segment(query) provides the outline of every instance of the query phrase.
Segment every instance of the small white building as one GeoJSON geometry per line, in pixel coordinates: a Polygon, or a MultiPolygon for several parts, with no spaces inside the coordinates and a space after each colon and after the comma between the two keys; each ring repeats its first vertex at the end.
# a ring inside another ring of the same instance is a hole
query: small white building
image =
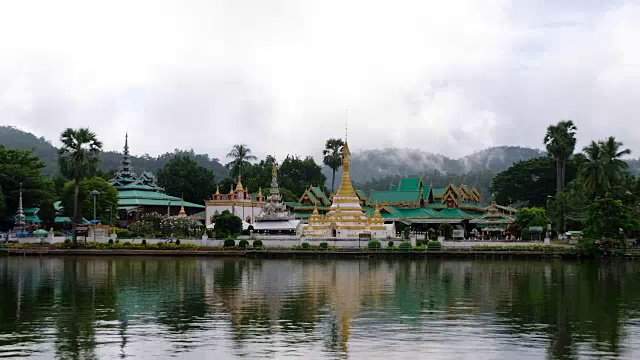
{"type": "Polygon", "coordinates": [[[263,208],[266,205],[264,196],[259,192],[254,198],[249,194],[248,189],[243,188],[240,175],[235,189],[231,186],[229,193],[225,194],[221,194],[218,187],[210,200],[205,200],[206,214],[206,226],[212,225],[212,217],[217,214],[221,213],[226,210],[241,218],[245,223],[253,224],[257,215],[261,213],[263,208]]]}

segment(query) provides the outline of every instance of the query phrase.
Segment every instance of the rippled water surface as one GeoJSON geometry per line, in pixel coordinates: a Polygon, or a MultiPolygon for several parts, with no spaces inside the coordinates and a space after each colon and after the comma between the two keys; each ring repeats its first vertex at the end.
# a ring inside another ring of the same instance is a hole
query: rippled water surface
{"type": "Polygon", "coordinates": [[[0,257],[0,357],[103,359],[132,358],[175,358],[184,359],[267,358],[440,359],[640,358],[640,263],[479,261],[347,260],[261,260],[194,258],[14,258],[0,257]]]}

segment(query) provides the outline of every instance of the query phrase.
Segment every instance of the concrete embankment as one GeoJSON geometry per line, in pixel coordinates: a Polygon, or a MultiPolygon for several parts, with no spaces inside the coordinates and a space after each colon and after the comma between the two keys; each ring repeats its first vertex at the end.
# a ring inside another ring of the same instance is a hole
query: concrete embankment
{"type": "Polygon", "coordinates": [[[326,251],[282,250],[273,249],[265,250],[210,250],[206,249],[190,250],[140,250],[118,249],[103,250],[93,249],[60,249],[44,248],[8,248],[0,249],[0,254],[12,256],[64,256],[68,255],[79,256],[195,256],[218,257],[241,257],[267,259],[272,258],[392,258],[464,258],[487,259],[551,259],[576,258],[576,254],[565,252],[508,251],[477,251],[467,250],[463,251],[457,250],[429,251],[387,251],[383,250],[375,251],[352,249],[343,249],[339,251],[330,250],[326,251]]]}

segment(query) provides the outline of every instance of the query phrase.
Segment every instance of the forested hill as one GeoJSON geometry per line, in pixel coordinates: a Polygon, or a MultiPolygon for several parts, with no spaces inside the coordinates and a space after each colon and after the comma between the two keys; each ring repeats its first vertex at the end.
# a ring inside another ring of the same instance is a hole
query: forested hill
{"type": "MultiPolygon", "coordinates": [[[[485,149],[458,159],[453,159],[442,155],[430,153],[414,149],[400,149],[396,148],[369,150],[354,152],[352,157],[351,176],[354,181],[360,183],[391,176],[412,176],[418,174],[423,174],[436,170],[443,174],[462,174],[481,171],[488,171],[496,173],[506,169],[515,162],[545,155],[542,150],[513,146],[502,146],[485,149]]],[[[330,169],[325,169],[325,175],[329,179],[331,178],[330,169]]]]}
{"type": "MultiPolygon", "coordinates": [[[[48,175],[54,175],[57,171],[57,148],[45,139],[9,126],[0,126],[0,145],[10,148],[23,149],[34,149],[35,153],[45,162],[46,166],[44,170],[48,175]]],[[[135,172],[148,171],[155,172],[163,167],[176,154],[189,156],[195,159],[199,165],[211,169],[214,173],[217,179],[222,179],[226,177],[228,173],[227,169],[220,163],[218,159],[212,159],[206,154],[197,154],[192,150],[177,150],[154,157],[148,155],[138,156],[131,156],[132,165],[135,172]]],[[[106,172],[119,168],[122,158],[122,153],[108,151],[101,154],[100,159],[100,170],[106,172]]]]}

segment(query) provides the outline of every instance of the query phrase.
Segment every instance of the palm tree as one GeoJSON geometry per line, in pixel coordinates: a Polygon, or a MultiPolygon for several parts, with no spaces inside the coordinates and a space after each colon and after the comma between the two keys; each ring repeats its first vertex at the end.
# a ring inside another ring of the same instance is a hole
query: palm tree
{"type": "Polygon", "coordinates": [[[624,143],[616,141],[615,137],[611,136],[605,140],[600,142],[601,150],[605,160],[605,165],[606,173],[609,178],[609,184],[613,186],[623,181],[628,165],[625,161],[620,159],[623,156],[631,154],[631,149],[620,150],[624,143]]]}
{"type": "Polygon", "coordinates": [[[325,148],[323,151],[324,158],[323,163],[332,169],[332,182],[331,191],[334,191],[335,176],[336,170],[342,166],[342,155],[341,150],[344,145],[343,139],[328,139],[326,142],[325,148]]]}
{"type": "Polygon", "coordinates": [[[577,128],[571,120],[559,122],[557,125],[550,125],[547,130],[544,140],[547,151],[553,158],[556,165],[556,188],[557,194],[561,193],[564,189],[566,164],[568,160],[572,155],[575,149],[576,141],[575,135],[577,128]]]}
{"type": "Polygon", "coordinates": [[[98,162],[98,156],[102,148],[102,143],[97,139],[96,134],[92,132],[87,128],[81,128],[76,130],[68,128],[61,133],[61,141],[63,145],[59,150],[59,156],[58,158],[61,174],[74,181],[74,203],[72,227],[73,231],[73,244],[75,245],[77,241],[77,234],[76,230],[78,213],[78,205],[79,185],[81,180],[95,174],[98,162]]]}
{"type": "Polygon", "coordinates": [[[258,159],[255,156],[251,155],[251,149],[247,145],[241,144],[235,144],[232,149],[227,155],[228,158],[232,158],[233,160],[224,166],[230,169],[230,177],[235,178],[242,175],[242,170],[250,165],[249,161],[258,159]]]}
{"type": "Polygon", "coordinates": [[[579,167],[579,175],[584,182],[585,189],[596,196],[601,196],[610,191],[612,187],[623,179],[624,173],[628,166],[626,162],[619,158],[632,152],[628,149],[621,150],[622,143],[616,141],[614,137],[610,137],[606,140],[596,142],[594,141],[582,151],[586,154],[587,160],[579,167]]]}

